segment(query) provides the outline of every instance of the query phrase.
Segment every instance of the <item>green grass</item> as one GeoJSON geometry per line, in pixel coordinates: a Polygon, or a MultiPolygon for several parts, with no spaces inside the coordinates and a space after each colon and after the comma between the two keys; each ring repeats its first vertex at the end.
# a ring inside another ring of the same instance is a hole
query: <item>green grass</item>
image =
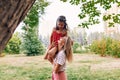
{"type": "Polygon", "coordinates": [[[90,60],[82,60],[78,62],[82,63],[86,63],[95,64],[99,63],[98,64],[104,61],[100,60],[94,61],[90,60]]]}
{"type": "Polygon", "coordinates": [[[50,76],[51,72],[51,68],[50,67],[38,68],[36,69],[35,67],[31,67],[31,66],[27,68],[22,67],[18,67],[14,66],[2,65],[4,66],[0,66],[0,80],[47,80],[51,78],[51,74],[50,76]]]}
{"type": "MultiPolygon", "coordinates": [[[[0,80],[51,80],[51,76],[52,66],[46,61],[42,60],[41,56],[39,57],[19,57],[11,56],[13,57],[10,57],[6,58],[8,57],[2,58],[0,60],[0,80]],[[8,60],[10,62],[6,63],[8,62],[4,62],[8,60]],[[24,63],[21,63],[23,59],[24,63]],[[12,61],[13,59],[14,61],[14,62],[12,61]],[[15,62],[17,63],[14,63],[15,62]],[[17,64],[19,65],[16,65],[17,64]]],[[[107,70],[101,69],[94,70],[90,69],[90,65],[98,64],[102,64],[100,63],[105,62],[104,59],[94,61],[94,59],[89,61],[89,59],[88,61],[86,57],[86,60],[82,60],[78,59],[71,64],[68,64],[67,70],[66,71],[68,79],[69,80],[120,80],[120,68],[107,70]],[[89,65],[85,65],[84,63],[89,63],[89,65]],[[81,64],[82,66],[78,65],[81,64]],[[75,66],[76,65],[78,66],[75,66]]],[[[81,56],[86,56],[86,53],[85,55],[83,54],[81,55],[82,54],[78,54],[74,56],[77,57],[80,55],[80,59],[81,58],[83,57],[81,56]]],[[[90,55],[89,57],[91,57],[90,55]]]]}
{"type": "MultiPolygon", "coordinates": [[[[50,80],[51,78],[51,69],[50,67],[42,68],[37,68],[37,69],[33,67],[34,68],[30,67],[27,69],[23,67],[8,66],[4,65],[2,66],[0,66],[0,80],[50,80]]],[[[68,76],[68,80],[120,80],[120,75],[119,77],[120,71],[120,69],[113,70],[107,71],[102,70],[100,71],[90,71],[88,67],[83,67],[76,69],[72,68],[68,68],[66,72],[68,76]]]]}
{"type": "Polygon", "coordinates": [[[69,69],[67,73],[68,75],[68,80],[120,80],[120,74],[119,76],[120,72],[120,69],[105,71],[104,70],[98,71],[90,71],[89,68],[85,67],[83,67],[75,70],[73,69],[69,69]]]}

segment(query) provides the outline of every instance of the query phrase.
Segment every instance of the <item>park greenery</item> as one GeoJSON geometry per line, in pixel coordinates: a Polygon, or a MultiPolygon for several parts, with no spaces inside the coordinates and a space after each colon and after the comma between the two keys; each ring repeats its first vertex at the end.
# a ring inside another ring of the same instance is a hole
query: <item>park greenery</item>
{"type": "Polygon", "coordinates": [[[100,21],[99,17],[101,17],[101,14],[104,15],[102,17],[102,19],[105,21],[109,21],[109,27],[112,27],[116,24],[120,24],[120,15],[119,13],[105,14],[102,14],[104,12],[102,11],[106,11],[108,10],[113,6],[111,5],[116,4],[119,8],[120,6],[120,1],[118,0],[60,0],[60,1],[72,3],[70,4],[80,6],[80,14],[79,12],[78,16],[81,20],[82,21],[79,25],[80,27],[89,28],[89,25],[98,24],[100,23],[100,21]]]}
{"type": "Polygon", "coordinates": [[[46,8],[49,4],[50,3],[43,1],[45,0],[36,0],[35,4],[33,6],[26,17],[25,18],[23,22],[24,22],[24,25],[22,29],[22,33],[18,36],[19,33],[15,33],[12,38],[7,45],[7,46],[4,51],[7,53],[14,54],[19,54],[21,50],[21,53],[24,53],[28,55],[28,56],[33,55],[43,54],[45,50],[44,47],[39,38],[38,30],[39,26],[38,27],[39,21],[39,17],[40,17],[44,14],[45,6],[46,8]]]}
{"type": "Polygon", "coordinates": [[[5,53],[12,54],[19,54],[20,53],[20,49],[21,41],[20,36],[18,32],[16,32],[10,40],[7,45],[4,51],[5,53]]]}
{"type": "MultiPolygon", "coordinates": [[[[114,58],[101,57],[97,55],[91,54],[74,54],[74,59],[72,63],[67,65],[67,69],[66,71],[68,78],[68,80],[120,80],[120,75],[119,77],[120,72],[120,68],[116,65],[113,65],[117,63],[119,67],[119,59],[118,58],[116,63],[114,58]],[[109,65],[111,66],[108,66],[109,65]]],[[[10,55],[11,56],[7,56],[0,59],[0,80],[51,80],[52,65],[47,61],[43,60],[43,55],[38,56],[34,56],[28,57],[24,56],[10,55]]]]}
{"type": "MultiPolygon", "coordinates": [[[[50,80],[51,78],[52,66],[47,62],[49,61],[44,62],[42,53],[43,54],[45,50],[45,46],[47,48],[49,41],[48,42],[50,35],[43,37],[37,33],[39,33],[38,28],[39,21],[39,17],[42,17],[43,14],[45,14],[45,9],[49,4],[50,3],[43,0],[36,0],[35,4],[33,6],[23,21],[24,25],[22,28],[22,33],[16,32],[14,34],[8,43],[5,49],[4,48],[4,53],[11,54],[15,54],[13,55],[7,55],[7,56],[0,59],[0,80],[50,80]],[[21,55],[21,53],[25,53],[27,56],[21,55]],[[41,55],[39,56],[34,56],[36,55],[41,55]],[[30,57],[26,57],[28,56],[32,56],[30,57]]],[[[108,34],[96,32],[92,33],[91,32],[88,36],[86,32],[85,32],[83,28],[82,29],[82,30],[77,32],[74,30],[70,30],[69,34],[72,39],[73,39],[74,43],[72,47],[73,49],[73,53],[77,53],[78,54],[74,54],[73,63],[69,64],[67,67],[66,73],[67,73],[68,80],[120,80],[120,75],[119,77],[120,72],[120,68],[119,68],[115,66],[118,66],[113,64],[118,64],[120,60],[118,58],[115,63],[115,59],[117,56],[117,58],[120,57],[120,33],[108,34]],[[115,58],[107,57],[101,57],[97,55],[106,56],[111,56],[115,57],[115,58]],[[88,53],[86,54],[80,54],[82,53],[88,53]],[[91,54],[93,52],[96,54],[91,54]],[[107,66],[110,65],[112,66],[107,66]]],[[[98,24],[99,22],[98,17],[100,16],[101,12],[96,6],[98,3],[103,9],[107,10],[111,8],[111,4],[117,3],[118,6],[120,6],[120,1],[119,3],[117,0],[60,0],[65,2],[68,1],[73,5],[76,5],[81,7],[81,13],[80,13],[78,18],[83,19],[88,16],[88,21],[85,21],[79,25],[87,29],[89,25],[98,24]]],[[[110,26],[115,26],[113,25],[117,23],[119,24],[120,23],[119,14],[111,14],[107,15],[104,15],[103,18],[105,21],[112,18],[112,22],[109,22],[110,26]]]]}
{"type": "Polygon", "coordinates": [[[22,43],[22,51],[25,51],[22,53],[26,53],[28,56],[33,55],[43,54],[44,52],[44,47],[39,38],[39,33],[38,35],[39,31],[38,33],[39,25],[38,27],[39,21],[39,17],[41,17],[44,12],[45,6],[46,8],[49,4],[48,2],[44,2],[44,0],[40,1],[42,0],[36,0],[35,4],[33,6],[28,14],[25,18],[23,22],[25,23],[25,26],[21,29],[24,31],[22,35],[22,40],[23,38],[22,43]]]}
{"type": "MultiPolygon", "coordinates": [[[[35,4],[33,6],[26,17],[25,18],[23,22],[24,22],[24,25],[22,29],[22,34],[16,33],[13,36],[7,45],[7,46],[4,51],[5,53],[14,54],[24,53],[28,55],[28,56],[33,55],[43,54],[45,50],[45,47],[47,47],[49,43],[49,34],[47,37],[43,37],[37,33],[40,31],[38,31],[39,17],[41,17],[45,12],[45,6],[46,8],[49,4],[49,2],[45,2],[44,0],[36,0],[35,4]]],[[[111,56],[119,57],[119,41],[120,39],[118,35],[120,34],[118,33],[114,33],[113,37],[104,33],[97,33],[99,32],[90,33],[88,36],[87,34],[83,28],[81,28],[83,30],[76,32],[75,30],[71,30],[69,33],[74,42],[73,47],[73,52],[76,53],[86,53],[91,51],[101,55],[104,56],[108,55],[111,56]]],[[[82,19],[88,16],[89,16],[88,22],[90,23],[83,23],[82,24],[83,27],[88,27],[89,24],[91,24],[90,25],[99,23],[99,20],[95,17],[99,17],[101,13],[97,6],[94,6],[99,4],[103,9],[107,10],[111,8],[111,5],[107,3],[115,4],[116,2],[119,7],[119,2],[116,0],[115,2],[114,0],[108,1],[102,1],[96,0],[98,1],[91,0],[93,1],[81,0],[72,0],[69,2],[73,5],[76,5],[81,7],[81,12],[78,17],[80,17],[80,19],[82,19]],[[81,6],[80,5],[81,3],[81,6]]],[[[112,15],[109,15],[109,17],[105,16],[103,16],[103,19],[106,20],[113,18],[112,15]]],[[[119,15],[113,15],[115,16],[116,16],[116,20],[113,20],[114,23],[118,23],[114,21],[119,21],[117,17],[119,15]]],[[[68,0],[61,0],[65,2],[68,0]]]]}
{"type": "Polygon", "coordinates": [[[93,41],[92,45],[90,46],[91,50],[92,51],[96,53],[96,54],[100,54],[102,56],[109,56],[120,57],[120,41],[118,40],[117,40],[110,38],[104,38],[100,40],[93,41]]]}

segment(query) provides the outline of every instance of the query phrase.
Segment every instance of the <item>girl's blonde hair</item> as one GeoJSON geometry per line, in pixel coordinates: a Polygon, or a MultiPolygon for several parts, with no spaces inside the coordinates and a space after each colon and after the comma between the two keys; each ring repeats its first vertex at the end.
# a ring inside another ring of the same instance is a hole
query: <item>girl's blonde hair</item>
{"type": "Polygon", "coordinates": [[[67,58],[68,62],[72,62],[73,58],[72,47],[72,41],[70,37],[66,37],[66,40],[64,46],[65,53],[67,58]]]}

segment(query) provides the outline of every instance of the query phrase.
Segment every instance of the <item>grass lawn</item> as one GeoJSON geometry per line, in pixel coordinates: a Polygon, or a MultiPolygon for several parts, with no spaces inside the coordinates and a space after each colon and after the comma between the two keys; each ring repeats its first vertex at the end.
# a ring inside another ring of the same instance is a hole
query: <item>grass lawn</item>
{"type": "MultiPolygon", "coordinates": [[[[120,80],[120,59],[109,57],[100,57],[99,55],[91,54],[74,54],[74,59],[73,63],[67,63],[67,68],[66,72],[68,77],[68,80],[120,80]]],[[[43,60],[43,56],[35,56],[31,57],[21,56],[12,55],[8,55],[4,57],[1,57],[0,60],[0,80],[51,80],[51,73],[52,65],[47,61],[43,60]]]]}

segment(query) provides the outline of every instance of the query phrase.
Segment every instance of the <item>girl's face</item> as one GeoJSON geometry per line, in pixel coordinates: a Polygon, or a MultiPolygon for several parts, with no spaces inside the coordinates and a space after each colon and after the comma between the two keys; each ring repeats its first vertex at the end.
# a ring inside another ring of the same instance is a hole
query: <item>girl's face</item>
{"type": "Polygon", "coordinates": [[[59,29],[63,29],[64,27],[64,22],[61,22],[59,21],[58,20],[57,25],[59,28],[59,29]]]}

